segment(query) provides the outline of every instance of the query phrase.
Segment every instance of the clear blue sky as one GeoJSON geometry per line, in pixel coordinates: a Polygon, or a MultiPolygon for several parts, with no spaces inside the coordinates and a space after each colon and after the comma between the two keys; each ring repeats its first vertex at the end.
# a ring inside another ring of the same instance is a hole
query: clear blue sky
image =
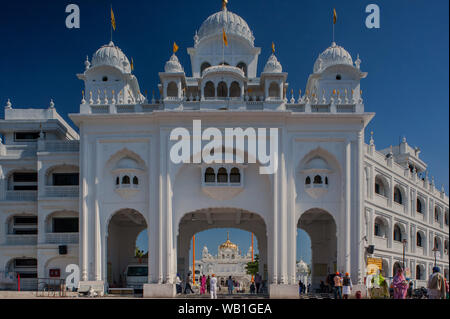
{"type": "MultiPolygon", "coordinates": [[[[348,0],[344,1],[324,0],[281,1],[277,0],[230,0],[228,8],[245,19],[254,33],[256,46],[262,47],[259,63],[260,72],[270,54],[272,40],[276,43],[278,59],[289,74],[288,80],[293,90],[304,89],[316,57],[331,43],[332,7],[337,9],[336,42],[346,48],[355,59],[358,52],[362,61],[362,70],[370,74],[362,82],[366,111],[378,113],[366,132],[374,131],[377,148],[382,149],[398,143],[401,136],[406,136],[409,143],[422,149],[421,158],[426,161],[438,187],[444,184],[447,193],[449,184],[449,10],[449,0],[348,0]],[[365,8],[370,3],[379,4],[381,11],[381,29],[366,29],[364,22],[366,17],[365,8]]],[[[78,112],[83,84],[75,75],[83,72],[86,55],[92,56],[96,49],[110,41],[109,9],[112,2],[116,18],[117,28],[113,39],[135,63],[135,72],[142,90],[156,90],[159,73],[170,56],[173,40],[181,47],[178,56],[186,70],[191,70],[186,48],[192,46],[195,31],[208,16],[221,9],[221,0],[121,1],[117,0],[31,1],[3,1],[0,13],[0,38],[2,43],[0,57],[0,101],[3,106],[10,97],[14,107],[47,107],[51,98],[55,100],[57,110],[70,122],[66,114],[78,112]],[[81,29],[65,29],[65,6],[70,3],[77,3],[81,10],[81,29]]],[[[3,117],[3,107],[0,107],[0,116],[3,117]]]]}

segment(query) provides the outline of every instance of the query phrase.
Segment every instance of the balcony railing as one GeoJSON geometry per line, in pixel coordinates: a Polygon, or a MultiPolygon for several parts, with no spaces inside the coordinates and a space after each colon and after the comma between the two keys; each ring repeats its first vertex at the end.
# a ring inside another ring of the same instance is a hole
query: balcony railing
{"type": "Polygon", "coordinates": [[[25,235],[13,234],[9,234],[7,235],[6,236],[6,244],[9,245],[36,245],[37,243],[37,236],[36,234],[32,235],[25,235]]]}
{"type": "Polygon", "coordinates": [[[46,186],[45,189],[45,197],[56,197],[71,198],[75,198],[79,196],[79,187],[78,185],[76,186],[46,186]]]}
{"type": "Polygon", "coordinates": [[[9,190],[11,191],[6,191],[6,200],[11,201],[36,201],[37,199],[37,191],[25,191],[9,190]]]}
{"type": "Polygon", "coordinates": [[[39,151],[50,152],[78,152],[79,150],[79,142],[78,140],[75,140],[71,141],[46,141],[43,143],[39,145],[39,151]]]}
{"type": "Polygon", "coordinates": [[[79,240],[79,233],[46,233],[46,243],[49,244],[78,244],[79,240]]]}

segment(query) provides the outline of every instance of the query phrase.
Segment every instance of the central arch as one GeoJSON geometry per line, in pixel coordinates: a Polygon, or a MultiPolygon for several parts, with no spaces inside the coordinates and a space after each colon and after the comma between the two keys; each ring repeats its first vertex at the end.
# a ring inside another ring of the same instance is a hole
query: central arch
{"type": "Polygon", "coordinates": [[[313,208],[303,213],[299,219],[297,227],[303,230],[309,235],[311,242],[311,281],[312,289],[315,290],[319,288],[322,280],[327,285],[327,275],[337,272],[337,246],[336,223],[332,215],[325,210],[318,208],[313,208]]]}
{"type": "Polygon", "coordinates": [[[201,232],[212,229],[228,229],[233,228],[247,231],[255,235],[260,258],[259,268],[259,272],[262,277],[263,281],[268,281],[268,264],[267,230],[265,220],[258,214],[237,208],[210,208],[199,210],[185,214],[180,220],[178,227],[177,246],[177,272],[184,281],[190,274],[189,267],[189,252],[191,248],[191,240],[194,235],[201,232]]]}

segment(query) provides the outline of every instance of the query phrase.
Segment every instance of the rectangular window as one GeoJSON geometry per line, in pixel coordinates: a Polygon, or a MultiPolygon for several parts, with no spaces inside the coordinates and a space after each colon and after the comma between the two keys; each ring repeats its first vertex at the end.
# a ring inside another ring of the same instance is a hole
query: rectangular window
{"type": "Polygon", "coordinates": [[[38,139],[39,137],[40,132],[15,132],[15,141],[33,141],[38,139]]]}
{"type": "Polygon", "coordinates": [[[21,183],[28,182],[37,182],[37,173],[33,172],[26,173],[22,172],[15,172],[17,173],[13,173],[13,182],[21,183]]]}
{"type": "Polygon", "coordinates": [[[37,267],[37,259],[15,259],[15,268],[22,267],[37,267]]]}
{"type": "Polygon", "coordinates": [[[79,185],[79,173],[55,173],[51,176],[53,176],[53,185],[56,186],[68,186],[79,185]]]}
{"type": "Polygon", "coordinates": [[[77,218],[53,218],[53,232],[56,233],[75,233],[79,232],[79,219],[77,218]]]}
{"type": "Polygon", "coordinates": [[[37,225],[37,216],[15,216],[14,219],[14,224],[17,225],[37,225]]]}

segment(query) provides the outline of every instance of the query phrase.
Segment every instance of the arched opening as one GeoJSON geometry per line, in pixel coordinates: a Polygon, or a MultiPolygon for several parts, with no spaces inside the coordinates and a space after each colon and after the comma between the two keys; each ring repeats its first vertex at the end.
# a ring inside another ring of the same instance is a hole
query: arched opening
{"type": "Polygon", "coordinates": [[[278,99],[282,98],[279,96],[281,95],[280,92],[279,84],[275,82],[272,82],[269,87],[269,98],[276,99],[278,99]]]}
{"type": "Polygon", "coordinates": [[[434,218],[435,222],[439,223],[440,222],[441,212],[440,208],[437,206],[435,206],[434,213],[434,218]]]}
{"type": "Polygon", "coordinates": [[[245,77],[247,77],[247,67],[246,63],[242,62],[241,62],[239,63],[238,63],[236,67],[241,68],[239,69],[243,70],[245,77]]]}
{"type": "MultiPolygon", "coordinates": [[[[6,267],[5,272],[8,278],[11,278],[13,283],[17,285],[17,279],[20,274],[20,283],[21,291],[37,291],[38,289],[37,269],[38,265],[37,263],[37,259],[33,257],[21,257],[19,258],[15,258],[9,261],[6,267]]],[[[15,285],[13,288],[14,289],[18,288],[15,285]]]]}
{"type": "Polygon", "coordinates": [[[314,184],[323,184],[322,177],[320,175],[316,175],[314,178],[314,184]]]}
{"type": "Polygon", "coordinates": [[[416,237],[416,243],[417,247],[423,247],[423,241],[422,234],[419,232],[417,232],[416,237]]]}
{"type": "Polygon", "coordinates": [[[78,166],[66,165],[56,166],[49,169],[46,173],[46,185],[51,186],[75,186],[79,185],[79,170],[78,166]]]}
{"type": "Polygon", "coordinates": [[[214,169],[210,167],[205,170],[205,183],[215,183],[215,173],[214,169]]]}
{"type": "Polygon", "coordinates": [[[110,220],[108,225],[107,242],[107,266],[106,273],[109,287],[142,289],[144,283],[148,283],[148,255],[142,254],[138,254],[138,251],[146,250],[138,247],[138,243],[140,233],[147,229],[147,223],[142,214],[135,210],[131,209],[122,209],[114,214],[110,220]]]}
{"type": "Polygon", "coordinates": [[[387,223],[383,218],[377,217],[376,216],[374,223],[374,235],[378,237],[386,238],[387,236],[387,231],[388,227],[387,223]]]}
{"type": "Polygon", "coordinates": [[[207,98],[211,98],[215,97],[215,87],[213,82],[209,81],[208,81],[205,86],[204,91],[204,96],[207,98]]]}
{"type": "Polygon", "coordinates": [[[375,179],[375,193],[382,196],[387,197],[388,193],[388,185],[380,175],[377,175],[375,179]]]}
{"type": "MultiPolygon", "coordinates": [[[[312,263],[311,239],[309,235],[305,230],[299,228],[297,229],[296,246],[296,277],[297,285],[301,283],[304,289],[302,287],[302,294],[304,294],[308,286],[311,282],[311,261],[312,263]]],[[[313,290],[309,292],[314,292],[313,290]]]]}
{"type": "Polygon", "coordinates": [[[397,187],[394,187],[394,202],[399,203],[397,204],[403,205],[403,202],[402,193],[399,187],[395,186],[397,187]]]}
{"type": "Polygon", "coordinates": [[[130,183],[130,177],[127,175],[126,175],[122,177],[122,184],[127,185],[131,184],[130,183]]]}
{"type": "Polygon", "coordinates": [[[393,236],[394,241],[401,242],[402,242],[403,238],[402,237],[402,232],[401,228],[397,223],[394,227],[394,231],[393,236]]]}
{"type": "Polygon", "coordinates": [[[423,210],[422,201],[419,197],[417,197],[416,202],[416,212],[422,214],[423,214],[423,210]]]}
{"type": "Polygon", "coordinates": [[[167,96],[170,97],[178,97],[178,87],[176,83],[174,82],[170,82],[167,87],[167,96]]]}
{"type": "Polygon", "coordinates": [[[210,67],[211,65],[211,64],[207,62],[203,62],[205,63],[202,63],[201,68],[201,70],[200,73],[202,77],[203,75],[204,70],[210,67]]]}
{"type": "Polygon", "coordinates": [[[230,90],[230,97],[234,98],[241,97],[241,90],[240,86],[238,82],[235,81],[231,83],[230,90]]]}
{"type": "Polygon", "coordinates": [[[224,98],[228,97],[228,88],[226,83],[222,81],[220,82],[219,83],[217,89],[217,97],[224,98]]]}
{"type": "Polygon", "coordinates": [[[241,177],[240,172],[238,168],[232,168],[230,174],[230,183],[232,183],[237,184],[241,182],[241,177]]]}
{"type": "Polygon", "coordinates": [[[233,293],[240,292],[248,294],[252,276],[249,271],[254,274],[258,273],[261,279],[260,292],[267,293],[267,283],[268,275],[266,225],[264,221],[259,215],[244,210],[231,208],[210,208],[186,214],[180,221],[177,242],[177,271],[183,283],[183,290],[187,281],[197,294],[200,288],[193,286],[194,273],[196,285],[201,285],[201,277],[205,274],[205,279],[213,274],[217,277],[220,288],[217,294],[228,294],[227,281],[230,275],[235,288],[233,293]],[[195,259],[193,248],[193,238],[195,234],[195,259]],[[253,235],[253,250],[252,247],[252,233],[253,235]]]}
{"type": "Polygon", "coordinates": [[[139,182],[138,177],[134,176],[133,179],[133,185],[139,185],[139,182]]]}
{"type": "Polygon", "coordinates": [[[317,291],[321,289],[321,282],[323,281],[322,287],[327,284],[327,277],[337,271],[337,247],[336,224],[331,214],[324,210],[320,209],[311,209],[301,215],[297,227],[306,232],[309,236],[311,244],[311,284],[313,291],[317,291]]]}
{"type": "Polygon", "coordinates": [[[217,182],[220,183],[228,183],[228,174],[226,169],[222,167],[218,171],[217,178],[217,182]]]}
{"type": "Polygon", "coordinates": [[[311,179],[308,175],[308,177],[306,177],[305,181],[305,185],[310,185],[311,183],[311,179]]]}

